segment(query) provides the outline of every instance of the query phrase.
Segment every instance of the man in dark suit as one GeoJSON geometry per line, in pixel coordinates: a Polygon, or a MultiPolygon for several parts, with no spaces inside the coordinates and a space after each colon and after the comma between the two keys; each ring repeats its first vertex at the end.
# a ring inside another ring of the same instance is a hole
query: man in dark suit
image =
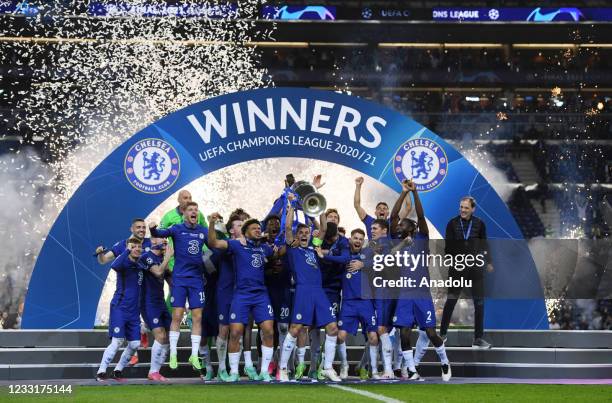
{"type": "MultiPolygon", "coordinates": [[[[473,215],[477,203],[473,197],[467,196],[461,199],[460,204],[459,215],[451,219],[447,225],[445,235],[445,253],[455,256],[463,254],[483,255],[489,273],[493,270],[486,240],[487,239],[485,222],[473,215]]],[[[452,266],[449,270],[449,278],[471,280],[472,285],[471,292],[475,311],[474,336],[473,347],[480,348],[490,348],[491,344],[483,339],[484,325],[484,273],[483,268],[474,267],[461,270],[452,266]]],[[[447,332],[454,308],[464,287],[449,287],[447,299],[444,307],[441,324],[440,335],[445,341],[447,332]]]]}

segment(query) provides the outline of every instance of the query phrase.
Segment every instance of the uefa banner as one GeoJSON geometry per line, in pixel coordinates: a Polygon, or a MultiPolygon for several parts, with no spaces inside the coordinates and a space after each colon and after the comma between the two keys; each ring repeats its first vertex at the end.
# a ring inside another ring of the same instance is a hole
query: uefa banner
{"type": "Polygon", "coordinates": [[[118,239],[117,229],[126,227],[134,217],[145,217],[176,191],[204,175],[231,165],[263,158],[296,157],[327,161],[353,168],[400,193],[402,180],[412,177],[420,193],[428,219],[442,235],[449,219],[457,215],[458,202],[462,196],[471,195],[478,200],[477,214],[486,224],[489,239],[513,240],[515,246],[492,251],[495,270],[491,280],[498,285],[502,284],[506,295],[528,289],[531,298],[489,298],[486,302],[485,327],[495,329],[548,329],[548,323],[541,285],[532,256],[510,211],[485,178],[454,148],[422,125],[388,108],[359,98],[332,92],[290,88],[274,88],[240,92],[209,99],[173,113],[135,134],[103,160],[74,193],[58,217],[46,239],[34,269],[28,290],[22,328],[63,329],[90,328],[94,326],[97,306],[109,269],[98,265],[92,253],[99,244],[110,245],[118,239]],[[517,276],[516,266],[522,268],[517,276]]]}

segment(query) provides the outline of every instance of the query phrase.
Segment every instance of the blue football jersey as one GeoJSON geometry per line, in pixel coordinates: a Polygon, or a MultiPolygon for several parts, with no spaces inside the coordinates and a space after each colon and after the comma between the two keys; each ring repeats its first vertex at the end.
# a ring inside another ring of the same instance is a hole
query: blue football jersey
{"type": "Polygon", "coordinates": [[[313,247],[309,246],[305,248],[299,246],[297,247],[288,247],[287,250],[288,261],[297,287],[302,286],[309,286],[322,287],[322,277],[317,255],[313,247]]]}
{"type": "MultiPolygon", "coordinates": [[[[322,288],[339,291],[342,286],[342,278],[346,264],[336,263],[327,259],[322,260],[324,261],[320,261],[320,265],[322,273],[322,288]]],[[[337,240],[331,244],[326,241],[323,244],[321,248],[329,250],[329,255],[334,256],[348,256],[350,253],[350,248],[348,239],[339,235],[337,240]]]]}
{"type": "Polygon", "coordinates": [[[115,271],[117,276],[116,281],[116,289],[113,297],[111,301],[111,306],[119,307],[127,312],[138,313],[140,304],[140,290],[143,279],[143,272],[138,263],[129,259],[130,250],[126,249],[111,263],[111,268],[115,271]]]}
{"type": "Polygon", "coordinates": [[[241,291],[257,291],[266,290],[264,275],[264,271],[267,258],[273,255],[273,249],[268,245],[262,242],[258,243],[247,239],[247,245],[243,246],[239,240],[228,240],[228,251],[232,256],[235,273],[235,289],[241,291]]]}
{"type": "Polygon", "coordinates": [[[191,226],[185,223],[180,224],[176,224],[167,229],[151,228],[151,234],[153,237],[172,238],[173,242],[175,263],[172,274],[173,284],[177,286],[189,285],[191,279],[195,278],[202,279],[203,268],[202,250],[208,239],[208,229],[200,225],[191,226]]]}
{"type": "Polygon", "coordinates": [[[143,304],[156,305],[165,305],[164,294],[164,279],[156,277],[150,270],[151,266],[161,265],[164,256],[159,256],[150,251],[143,253],[138,262],[138,265],[145,271],[141,293],[141,301],[143,304]]]}

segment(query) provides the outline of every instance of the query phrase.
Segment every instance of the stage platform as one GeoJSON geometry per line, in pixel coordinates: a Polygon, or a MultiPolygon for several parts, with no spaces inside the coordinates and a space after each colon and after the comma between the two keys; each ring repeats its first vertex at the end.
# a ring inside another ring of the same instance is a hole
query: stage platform
{"type": "MultiPolygon", "coordinates": [[[[612,379],[612,332],[594,331],[487,331],[486,338],[493,344],[493,348],[485,350],[471,348],[472,330],[449,330],[447,350],[455,378],[478,379],[521,379],[525,381],[547,379],[554,383],[561,380],[584,380],[577,383],[600,379],[612,379]]],[[[102,353],[108,342],[107,330],[9,330],[0,332],[0,380],[91,380],[95,375],[102,353]]],[[[140,363],[123,371],[127,378],[146,378],[151,348],[139,350],[140,363]]],[[[439,362],[431,345],[420,367],[422,376],[440,378],[439,362]]],[[[349,340],[347,352],[351,367],[361,358],[363,338],[359,336],[349,340]]],[[[171,372],[167,366],[160,372],[174,378],[193,378],[198,375],[187,364],[180,364],[177,370],[171,372]]],[[[178,346],[190,346],[189,331],[183,331],[178,346]]],[[[190,347],[179,347],[179,362],[186,362],[190,347]]],[[[213,362],[217,358],[213,348],[213,362]]]]}

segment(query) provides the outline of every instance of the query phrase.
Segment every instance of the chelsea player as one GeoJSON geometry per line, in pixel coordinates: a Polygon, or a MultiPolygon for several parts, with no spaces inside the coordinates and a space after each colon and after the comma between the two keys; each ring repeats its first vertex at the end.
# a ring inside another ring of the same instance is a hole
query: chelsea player
{"type": "Polygon", "coordinates": [[[175,265],[172,274],[171,300],[173,309],[172,316],[172,321],[169,334],[170,344],[170,358],[169,365],[171,369],[176,369],[178,365],[177,354],[177,346],[180,333],[180,324],[184,314],[187,301],[192,314],[192,327],[191,338],[192,350],[188,361],[198,373],[202,369],[198,354],[201,339],[202,325],[202,310],[205,300],[203,270],[202,250],[207,241],[209,234],[208,229],[198,224],[198,205],[194,202],[188,202],[183,213],[184,223],[176,224],[167,229],[158,229],[157,224],[153,222],[149,224],[152,237],[171,238],[174,246],[175,265]]]}
{"type": "MultiPolygon", "coordinates": [[[[335,355],[338,329],[332,307],[322,287],[322,281],[321,272],[314,248],[310,245],[311,235],[309,226],[301,224],[297,226],[295,238],[292,231],[294,210],[291,202],[295,196],[289,194],[285,223],[286,252],[296,284],[295,297],[290,328],[283,345],[280,366],[280,380],[284,382],[288,381],[287,364],[295,346],[299,331],[305,326],[316,328],[325,327],[326,334],[324,367],[321,373],[323,377],[335,382],[341,381],[332,366],[335,355]]],[[[326,222],[325,215],[321,215],[321,236],[324,237],[326,222]]]]}
{"type": "MultiPolygon", "coordinates": [[[[268,372],[273,373],[278,366],[277,364],[280,358],[282,344],[288,332],[292,299],[292,292],[291,275],[290,270],[286,269],[286,256],[282,259],[276,259],[267,263],[265,271],[265,280],[275,316],[275,323],[277,332],[275,334],[275,346],[279,348],[276,350],[274,359],[271,364],[268,372]]],[[[281,221],[279,216],[273,215],[265,218],[265,241],[272,247],[282,247],[285,242],[278,237],[281,232],[281,221]]],[[[277,376],[280,376],[279,371],[276,371],[277,376]]]]}
{"type": "Polygon", "coordinates": [[[138,348],[140,344],[140,327],[139,297],[143,274],[138,262],[142,252],[142,240],[132,237],[127,240],[125,250],[112,262],[111,267],[117,274],[116,289],[110,307],[109,335],[111,342],[105,350],[96,376],[97,381],[103,382],[108,379],[106,373],[108,366],[119,349],[127,338],[128,343],[114,371],[114,378],[121,381],[123,368],[127,365],[132,355],[138,348]]]}
{"type": "MultiPolygon", "coordinates": [[[[436,332],[436,324],[435,309],[429,288],[420,286],[422,278],[429,280],[429,273],[426,262],[422,262],[416,267],[402,267],[402,276],[414,279],[418,289],[405,288],[401,290],[393,319],[394,325],[401,328],[401,335],[402,353],[404,360],[404,364],[402,368],[402,377],[414,380],[419,380],[420,376],[417,371],[410,343],[411,329],[415,323],[424,331],[433,344],[441,362],[442,381],[449,381],[451,377],[451,369],[442,338],[436,332]]],[[[402,200],[411,192],[413,196],[415,208],[417,215],[417,223],[408,219],[401,220],[399,226],[402,242],[395,249],[407,251],[411,254],[427,256],[429,252],[429,232],[424,212],[415,184],[406,180],[402,184],[402,192],[398,201],[401,205],[402,200]]],[[[420,351],[416,355],[422,357],[424,349],[421,341],[420,351]]]]}
{"type": "Polygon", "coordinates": [[[172,246],[167,244],[162,238],[151,238],[151,249],[143,253],[138,262],[141,268],[145,269],[140,301],[140,313],[148,328],[153,332],[154,342],[151,349],[151,364],[147,379],[155,381],[168,381],[158,372],[165,361],[169,350],[168,337],[171,321],[171,316],[167,309],[164,298],[164,277],[170,274],[168,266],[173,254],[172,246]]]}
{"type": "MultiPolygon", "coordinates": [[[[395,311],[397,300],[388,298],[384,289],[374,288],[374,302],[378,332],[382,353],[382,359],[384,370],[382,378],[387,379],[394,379],[394,374],[392,368],[393,345],[389,333],[393,327],[392,318],[395,311]]],[[[388,221],[384,219],[375,219],[370,228],[372,238],[367,248],[364,249],[365,261],[370,262],[375,254],[389,254],[392,246],[389,231],[388,221]]]]}
{"type": "MultiPolygon", "coordinates": [[[[98,246],[95,252],[96,257],[99,264],[104,265],[111,262],[119,256],[127,248],[127,239],[116,242],[109,251],[102,246],[98,246]]],[[[140,218],[133,219],[130,227],[131,237],[142,240],[142,248],[145,252],[148,251],[151,246],[151,240],[145,237],[146,235],[146,228],[145,219],[140,218]]],[[[138,360],[138,356],[135,352],[129,365],[137,364],[138,360]]]]}
{"type": "MultiPolygon", "coordinates": [[[[235,274],[235,286],[230,311],[230,340],[228,345],[230,369],[230,373],[226,380],[228,382],[235,382],[239,380],[240,339],[243,335],[245,326],[249,323],[250,314],[261,330],[262,340],[262,357],[260,375],[255,379],[268,382],[272,380],[268,372],[268,367],[273,357],[274,327],[274,314],[264,279],[264,270],[267,259],[279,256],[279,252],[271,247],[262,240],[261,224],[255,219],[248,219],[243,223],[241,231],[245,239],[218,240],[214,232],[209,233],[209,247],[226,250],[232,255],[235,274]]],[[[215,225],[216,217],[211,217],[211,228],[215,225]]]]}
{"type": "Polygon", "coordinates": [[[366,335],[369,347],[369,355],[373,379],[380,379],[377,369],[378,351],[378,339],[374,306],[371,299],[362,299],[361,288],[362,276],[361,267],[358,263],[362,261],[362,248],[365,238],[365,232],[360,229],[354,229],[349,240],[350,252],[337,255],[331,253],[325,254],[321,248],[316,249],[319,257],[326,261],[341,265],[343,269],[342,284],[342,305],[340,311],[338,324],[339,328],[338,339],[341,363],[340,379],[346,379],[348,375],[348,362],[345,342],[348,334],[356,335],[359,324],[366,335]]]}
{"type": "MultiPolygon", "coordinates": [[[[333,309],[333,313],[337,318],[341,302],[342,279],[344,270],[344,265],[333,261],[319,260],[322,276],[322,285],[328,299],[333,309]]],[[[332,208],[324,212],[327,223],[325,234],[321,247],[323,254],[330,254],[336,256],[349,256],[349,240],[339,233],[338,228],[340,219],[338,211],[332,208]]],[[[318,377],[317,369],[316,365],[321,347],[319,330],[314,329],[310,332],[311,342],[310,346],[311,366],[309,373],[309,378],[318,377]]],[[[340,344],[339,347],[341,349],[346,346],[340,344]]]]}
{"type": "MultiPolygon", "coordinates": [[[[231,303],[233,298],[235,281],[235,271],[233,263],[233,258],[230,253],[220,253],[218,267],[219,274],[217,282],[216,302],[219,327],[219,330],[216,342],[217,355],[219,363],[218,371],[217,375],[219,380],[224,381],[229,377],[226,366],[227,353],[230,328],[230,315],[231,303]]],[[[238,215],[232,215],[226,225],[226,229],[232,240],[242,239],[241,229],[243,222],[238,215]]],[[[216,254],[218,249],[214,249],[216,254]]]]}

